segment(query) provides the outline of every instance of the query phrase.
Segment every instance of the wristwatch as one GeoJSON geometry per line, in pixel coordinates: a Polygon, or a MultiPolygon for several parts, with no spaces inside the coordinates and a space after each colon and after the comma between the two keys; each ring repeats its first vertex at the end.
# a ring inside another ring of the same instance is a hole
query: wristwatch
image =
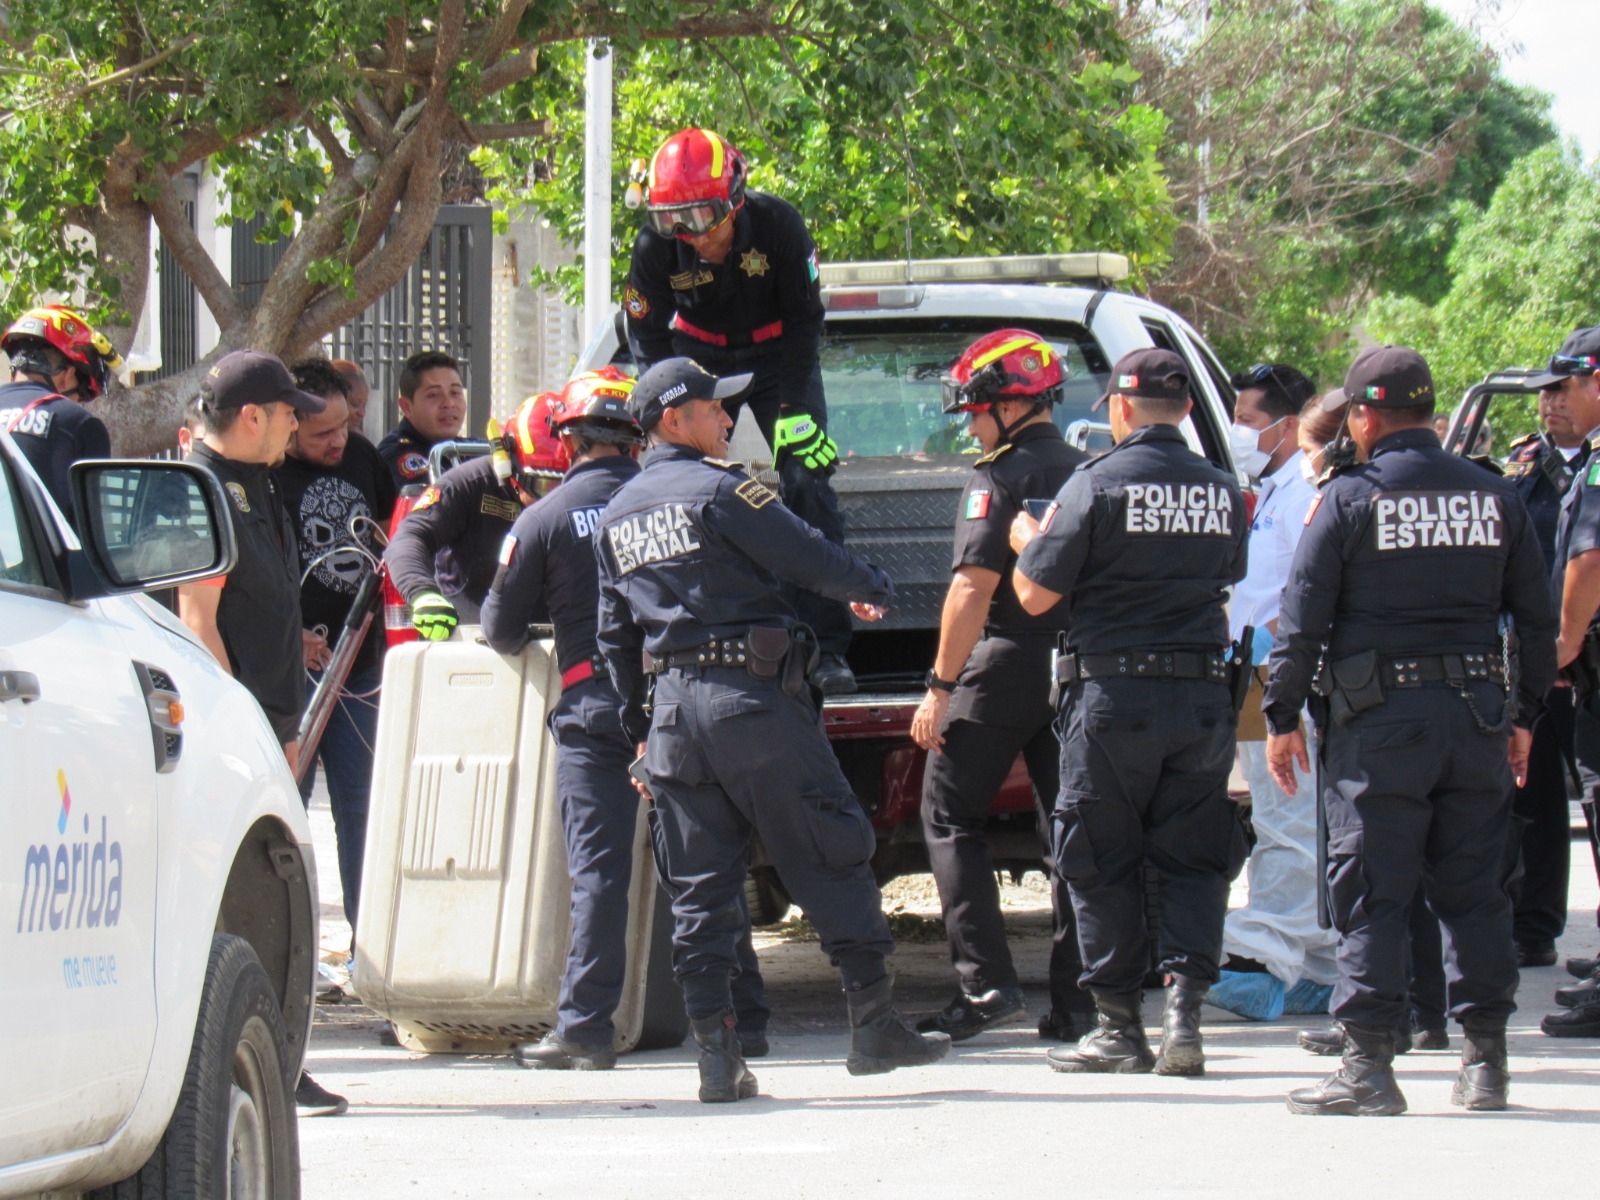
{"type": "Polygon", "coordinates": [[[930,668],[925,678],[925,688],[934,689],[952,693],[957,688],[957,682],[952,680],[944,680],[937,676],[934,670],[930,668]]]}

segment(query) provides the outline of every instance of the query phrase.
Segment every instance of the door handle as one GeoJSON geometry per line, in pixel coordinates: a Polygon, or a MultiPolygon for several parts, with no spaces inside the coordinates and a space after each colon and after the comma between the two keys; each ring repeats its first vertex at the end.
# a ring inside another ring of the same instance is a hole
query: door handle
{"type": "Polygon", "coordinates": [[[0,702],[4,702],[19,699],[25,704],[36,701],[42,697],[38,677],[32,673],[20,671],[0,671],[0,702]]]}

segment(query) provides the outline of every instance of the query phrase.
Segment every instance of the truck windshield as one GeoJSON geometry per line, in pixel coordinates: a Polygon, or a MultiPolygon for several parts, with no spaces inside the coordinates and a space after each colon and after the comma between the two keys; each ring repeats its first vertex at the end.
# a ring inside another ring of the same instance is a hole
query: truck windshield
{"type": "MultiPolygon", "coordinates": [[[[942,413],[940,379],[974,339],[1007,323],[992,319],[891,319],[829,320],[824,329],[820,358],[828,410],[829,431],[846,457],[923,457],[978,453],[978,443],[966,432],[966,415],[942,413]]],[[[1053,344],[1068,371],[1065,402],[1057,406],[1053,417],[1064,431],[1073,421],[1105,417],[1090,411],[1109,377],[1109,365],[1095,340],[1080,326],[1059,321],[1028,326],[1053,344]]]]}

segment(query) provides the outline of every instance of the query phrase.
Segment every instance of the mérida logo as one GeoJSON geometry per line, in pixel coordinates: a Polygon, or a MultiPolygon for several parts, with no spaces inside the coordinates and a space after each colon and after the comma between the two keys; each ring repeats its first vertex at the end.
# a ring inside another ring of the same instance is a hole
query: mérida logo
{"type": "Polygon", "coordinates": [[[23,882],[16,932],[27,933],[117,926],[122,903],[123,852],[119,841],[109,839],[107,817],[100,817],[98,840],[92,838],[90,817],[84,814],[82,841],[45,842],[28,846],[23,867],[23,882]]]}

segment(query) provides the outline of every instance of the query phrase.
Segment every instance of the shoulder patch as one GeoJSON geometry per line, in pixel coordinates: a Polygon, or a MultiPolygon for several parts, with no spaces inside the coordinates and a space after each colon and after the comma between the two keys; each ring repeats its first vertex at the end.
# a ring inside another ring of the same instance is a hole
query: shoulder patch
{"type": "Polygon", "coordinates": [[[417,512],[437,504],[441,498],[440,489],[436,486],[427,486],[412,507],[411,512],[417,512]]]}
{"type": "Polygon", "coordinates": [[[400,472],[408,479],[424,477],[427,472],[427,458],[414,450],[401,454],[397,462],[400,472]]]}
{"type": "Polygon", "coordinates": [[[702,459],[702,461],[715,467],[733,471],[743,471],[745,466],[743,462],[728,460],[707,456],[702,459]]]}
{"type": "Polygon", "coordinates": [[[523,509],[516,501],[491,493],[485,493],[481,498],[479,510],[481,514],[502,519],[513,523],[523,509]]]}
{"type": "Polygon", "coordinates": [[[641,319],[648,315],[651,310],[651,306],[647,297],[630,283],[625,289],[623,299],[623,306],[629,317],[636,320],[641,319]]]}
{"type": "Polygon", "coordinates": [[[978,458],[975,465],[982,466],[992,463],[1014,447],[1012,443],[1007,443],[998,447],[994,450],[978,458]]]}
{"type": "Polygon", "coordinates": [[[754,479],[746,479],[735,488],[735,494],[752,508],[758,510],[777,499],[777,495],[763,484],[754,479]]]}
{"type": "Polygon", "coordinates": [[[231,481],[226,484],[226,489],[233,503],[239,512],[247,514],[252,511],[247,492],[243,485],[235,481],[231,481]]]}
{"type": "Polygon", "coordinates": [[[1590,465],[1585,478],[1585,486],[1591,486],[1600,485],[1600,461],[1596,461],[1590,465]]]}
{"type": "Polygon", "coordinates": [[[1060,507],[1059,503],[1052,501],[1048,506],[1040,522],[1039,529],[1041,533],[1047,533],[1060,507]]]}
{"type": "Polygon", "coordinates": [[[991,497],[990,491],[986,489],[977,489],[968,493],[963,512],[964,520],[981,520],[988,516],[991,497]]]}
{"type": "Polygon", "coordinates": [[[501,568],[509,568],[513,561],[519,544],[518,538],[512,534],[507,534],[503,540],[499,554],[498,562],[501,568]]]}
{"type": "Polygon", "coordinates": [[[1510,444],[1508,456],[1514,458],[1518,461],[1524,461],[1536,457],[1540,438],[1534,433],[1530,433],[1510,444]]]}
{"type": "Polygon", "coordinates": [[[1314,498],[1307,511],[1303,524],[1309,527],[1323,499],[1323,494],[1319,492],[1314,498]]]}

